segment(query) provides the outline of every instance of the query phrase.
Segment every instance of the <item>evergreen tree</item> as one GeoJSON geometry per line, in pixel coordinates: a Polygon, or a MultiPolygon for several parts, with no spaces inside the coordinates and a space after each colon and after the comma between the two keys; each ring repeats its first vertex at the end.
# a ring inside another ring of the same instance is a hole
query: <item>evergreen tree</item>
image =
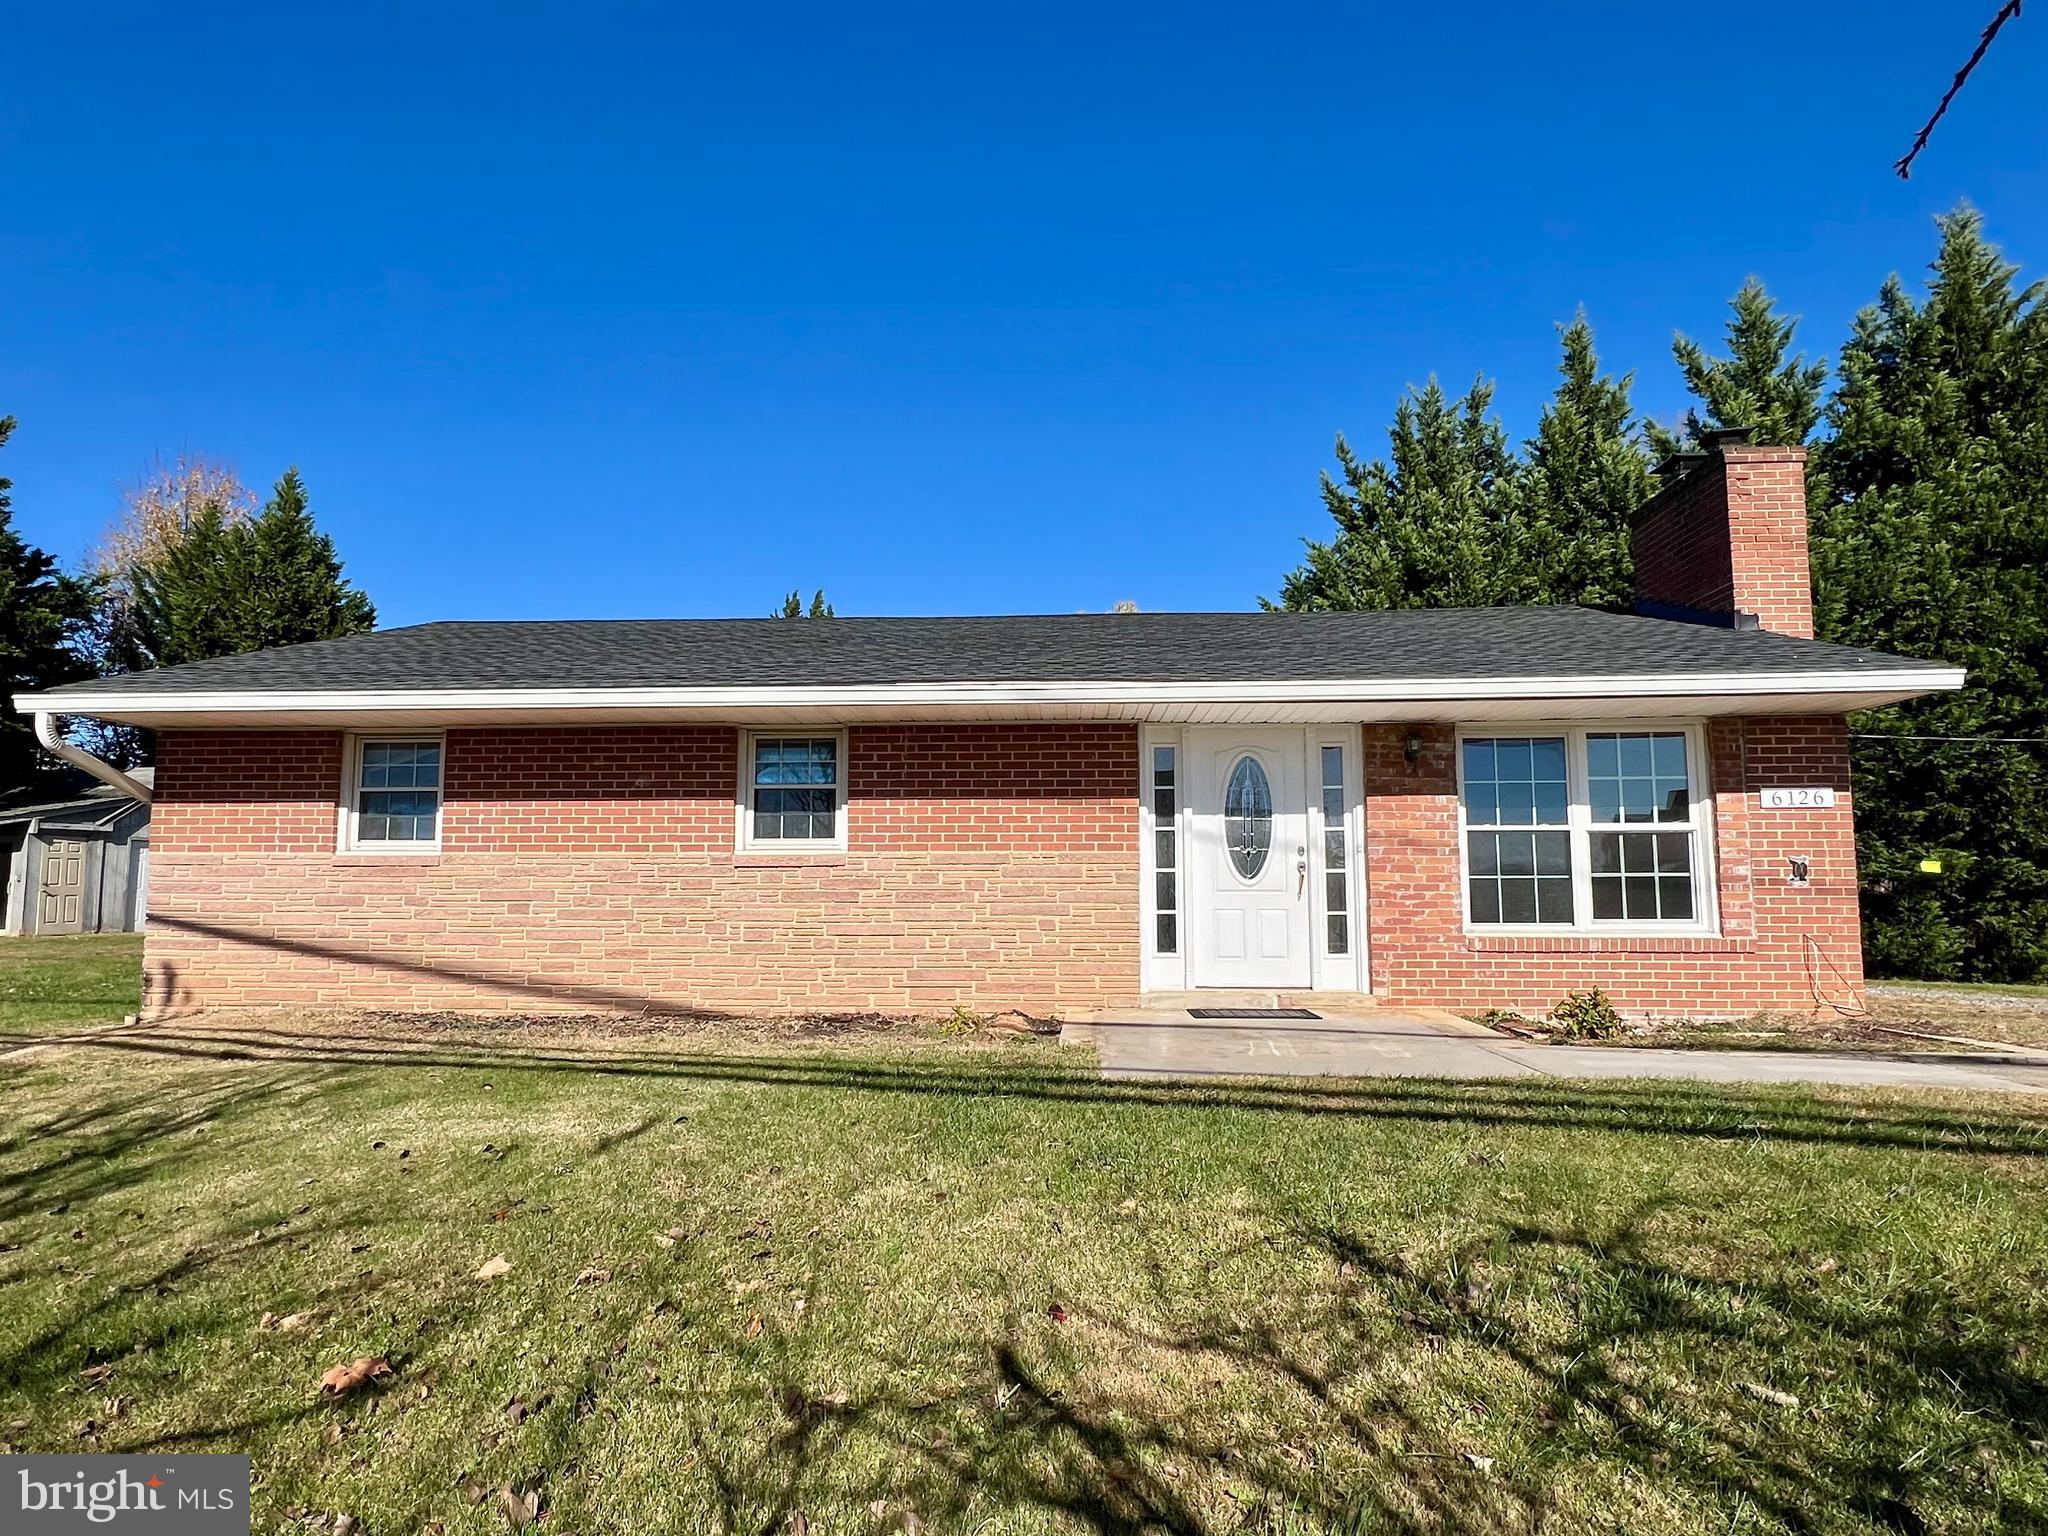
{"type": "MultiPolygon", "coordinates": [[[[91,617],[95,599],[93,586],[60,573],[52,556],[25,541],[12,526],[11,480],[0,476],[0,791],[27,783],[46,765],[34,741],[32,725],[15,705],[15,697],[92,676],[92,668],[79,646],[91,617]]],[[[4,446],[18,424],[15,417],[0,417],[0,446],[4,446]]]]}
{"type": "Polygon", "coordinates": [[[1399,401],[1390,433],[1391,460],[1360,461],[1341,434],[1335,443],[1342,483],[1324,472],[1322,498],[1338,531],[1328,542],[1308,542],[1305,563],[1283,579],[1279,608],[1303,611],[1492,605],[1507,600],[1512,563],[1502,558],[1517,487],[1518,462],[1499,419],[1490,413],[1493,386],[1481,379],[1458,401],[1450,400],[1433,376],[1426,387],[1399,401]]]}
{"type": "Polygon", "coordinates": [[[770,613],[769,617],[786,619],[811,618],[836,618],[834,607],[827,602],[822,589],[816,591],[807,611],[800,597],[800,590],[793,589],[780,607],[770,613]]]}
{"type": "Polygon", "coordinates": [[[1498,419],[1489,414],[1493,388],[1481,380],[1456,403],[1434,382],[1399,403],[1391,433],[1391,461],[1361,462],[1341,435],[1336,443],[1342,484],[1325,473],[1321,492],[1338,532],[1329,542],[1308,544],[1306,563],[1285,579],[1279,606],[1290,610],[1461,606],[1548,603],[1627,607],[1633,598],[1629,516],[1655,489],[1630,398],[1633,377],[1602,374],[1590,324],[1582,313],[1561,330],[1560,383],[1522,457],[1517,457],[1498,419]]]}
{"type": "Polygon", "coordinates": [[[1979,216],[1966,208],[1941,222],[1941,245],[1925,304],[1916,304],[1895,277],[1855,323],[1829,414],[1832,435],[1821,444],[1813,551],[1820,637],[1961,664],[1970,672],[1965,689],[1854,717],[1857,810],[1868,964],[1880,974],[2027,981],[2048,974],[2048,525],[2048,315],[2040,285],[2017,290],[2015,269],[1984,241],[1979,216]],[[1925,857],[1943,861],[1939,876],[1920,872],[1925,857]]]}
{"type": "Polygon", "coordinates": [[[1729,303],[1733,313],[1725,331],[1731,355],[1712,359],[1699,344],[1680,334],[1672,347],[1688,388],[1701,404],[1688,411],[1681,435],[1651,424],[1650,445],[1660,458],[1698,441],[1709,428],[1754,428],[1754,443],[1770,445],[1806,444],[1820,418],[1828,370],[1825,358],[1809,364],[1802,353],[1788,356],[1798,324],[1797,317],[1779,317],[1774,301],[1757,278],[1751,277],[1729,303]]]}
{"type": "Polygon", "coordinates": [[[1526,447],[1526,472],[1522,475],[1507,602],[1565,603],[1627,610],[1635,599],[1629,523],[1633,512],[1655,492],[1656,484],[1631,402],[1632,373],[1616,378],[1601,374],[1592,331],[1583,311],[1562,332],[1561,382],[1526,447]]]}
{"type": "Polygon", "coordinates": [[[375,611],[368,598],[345,580],[331,539],[317,530],[310,515],[303,483],[295,470],[288,470],[254,520],[232,522],[220,506],[206,506],[195,515],[182,537],[133,574],[133,621],[139,644],[154,664],[163,666],[369,631],[375,624],[375,611]]]}
{"type": "Polygon", "coordinates": [[[241,639],[245,650],[365,633],[375,628],[376,612],[367,596],[346,582],[331,538],[316,530],[303,483],[295,467],[287,469],[274,488],[272,498],[246,529],[250,588],[255,601],[243,622],[241,639]]]}

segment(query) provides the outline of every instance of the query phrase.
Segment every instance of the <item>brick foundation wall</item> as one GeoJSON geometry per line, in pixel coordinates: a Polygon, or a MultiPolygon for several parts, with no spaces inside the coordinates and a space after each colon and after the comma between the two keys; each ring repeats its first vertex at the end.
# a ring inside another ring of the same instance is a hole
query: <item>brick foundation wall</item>
{"type": "Polygon", "coordinates": [[[442,853],[422,857],[336,854],[342,737],[330,732],[164,732],[160,737],[145,982],[150,1009],[280,1005],[555,1012],[638,1010],[814,1011],[1086,1008],[1132,1000],[1139,976],[1136,835],[1137,729],[1124,724],[852,727],[849,738],[847,854],[735,854],[738,733],[728,726],[450,730],[447,735],[442,853]]]}
{"type": "Polygon", "coordinates": [[[1412,765],[1403,752],[1409,726],[1368,726],[1365,731],[1366,866],[1372,990],[1385,1001],[1477,1011],[1496,1006],[1541,1014],[1571,990],[1598,985],[1625,1011],[1696,1017],[1736,1016],[1763,1009],[1807,1011],[1816,1007],[1815,990],[1831,1002],[1861,1001],[1862,977],[1855,857],[1845,722],[1830,717],[1710,721],[1707,728],[1721,932],[1712,938],[1482,937],[1463,931],[1454,728],[1422,727],[1423,751],[1412,765]],[[1838,792],[1834,809],[1760,811],[1755,790],[1792,784],[1830,786],[1838,792]],[[1795,854],[1811,859],[1811,886],[1801,889],[1787,884],[1788,859],[1795,854]]]}

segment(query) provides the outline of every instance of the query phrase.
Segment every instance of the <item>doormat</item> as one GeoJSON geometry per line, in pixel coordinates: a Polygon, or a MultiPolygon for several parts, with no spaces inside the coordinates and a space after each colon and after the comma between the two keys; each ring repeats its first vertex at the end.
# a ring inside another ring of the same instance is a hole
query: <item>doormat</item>
{"type": "Polygon", "coordinates": [[[1277,1019],[1318,1020],[1322,1016],[1306,1008],[1190,1008],[1185,1011],[1192,1017],[1202,1019],[1277,1019]]]}

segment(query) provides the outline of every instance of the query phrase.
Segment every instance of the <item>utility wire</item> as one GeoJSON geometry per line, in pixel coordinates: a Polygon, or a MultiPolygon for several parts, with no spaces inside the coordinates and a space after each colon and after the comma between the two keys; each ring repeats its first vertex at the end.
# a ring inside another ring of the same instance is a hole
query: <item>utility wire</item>
{"type": "Polygon", "coordinates": [[[1851,739],[1860,740],[1931,742],[1958,742],[1980,744],[2010,744],[2042,747],[2048,745],[2048,736],[2030,737],[1923,735],[1905,735],[1881,732],[1850,732],[1851,739]]]}

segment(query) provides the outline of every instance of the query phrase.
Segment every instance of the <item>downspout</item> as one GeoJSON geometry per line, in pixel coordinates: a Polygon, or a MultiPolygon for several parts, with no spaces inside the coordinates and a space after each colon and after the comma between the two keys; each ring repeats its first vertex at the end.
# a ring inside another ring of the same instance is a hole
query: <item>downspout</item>
{"type": "Polygon", "coordinates": [[[35,716],[35,734],[40,745],[54,756],[138,801],[147,804],[154,800],[151,787],[63,738],[58,729],[58,714],[47,711],[36,711],[35,716]]]}

